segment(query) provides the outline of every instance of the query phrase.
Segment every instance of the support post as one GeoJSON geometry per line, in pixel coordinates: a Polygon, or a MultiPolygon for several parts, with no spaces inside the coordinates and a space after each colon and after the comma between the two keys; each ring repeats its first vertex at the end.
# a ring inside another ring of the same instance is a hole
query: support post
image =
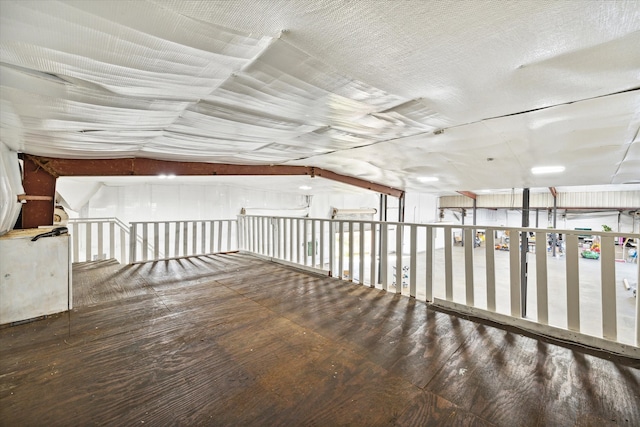
{"type": "MultiPolygon", "coordinates": [[[[528,268],[527,256],[528,252],[528,231],[522,231],[521,236],[521,243],[522,247],[521,252],[521,267],[520,272],[521,276],[520,280],[521,288],[521,305],[522,317],[526,317],[527,288],[528,268]]],[[[522,227],[524,228],[529,227],[530,191],[529,188],[523,188],[522,227]]]]}
{"type": "Polygon", "coordinates": [[[44,226],[53,225],[55,195],[56,177],[37,164],[28,156],[24,157],[23,186],[25,191],[28,196],[43,196],[45,197],[31,198],[22,205],[22,228],[36,228],[40,226],[44,226]]]}

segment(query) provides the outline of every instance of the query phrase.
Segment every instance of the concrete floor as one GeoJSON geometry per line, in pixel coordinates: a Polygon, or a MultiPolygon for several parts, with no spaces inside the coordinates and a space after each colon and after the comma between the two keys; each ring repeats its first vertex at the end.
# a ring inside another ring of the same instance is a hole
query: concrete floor
{"type": "MultiPolygon", "coordinates": [[[[602,337],[602,326],[600,264],[599,260],[579,258],[580,300],[580,321],[582,333],[598,337],[602,337]]],[[[617,301],[617,314],[618,342],[634,345],[635,311],[636,299],[631,291],[626,290],[622,282],[625,277],[631,286],[637,287],[638,267],[637,263],[616,262],[616,278],[615,282],[617,301]]],[[[554,257],[548,254],[547,262],[549,306],[549,325],[567,329],[567,314],[566,306],[567,296],[565,280],[566,269],[564,256],[554,257]]],[[[496,283],[496,312],[510,315],[509,266],[509,251],[495,251],[496,283]]],[[[476,307],[486,309],[487,305],[485,247],[474,248],[474,298],[476,307]]],[[[454,246],[452,251],[453,259],[453,302],[465,303],[464,247],[454,246]]],[[[527,292],[527,318],[537,321],[536,268],[535,254],[528,253],[529,273],[527,292]]],[[[444,249],[435,250],[434,261],[433,291],[434,297],[445,299],[444,249]]],[[[425,300],[426,252],[418,253],[417,272],[417,299],[425,300]]],[[[390,286],[394,282],[395,254],[389,254],[388,279],[389,289],[395,292],[395,286],[390,286]]],[[[365,259],[365,269],[364,282],[368,284],[370,280],[370,261],[367,255],[365,259]]],[[[358,280],[358,261],[354,262],[354,280],[358,280]]],[[[616,247],[616,259],[622,259],[622,254],[620,248],[616,247]]],[[[405,255],[403,259],[403,265],[409,265],[409,257],[405,255]]],[[[403,288],[402,293],[408,295],[409,291],[408,286],[403,288]]],[[[348,268],[348,260],[346,257],[343,264],[344,269],[348,268]]]]}

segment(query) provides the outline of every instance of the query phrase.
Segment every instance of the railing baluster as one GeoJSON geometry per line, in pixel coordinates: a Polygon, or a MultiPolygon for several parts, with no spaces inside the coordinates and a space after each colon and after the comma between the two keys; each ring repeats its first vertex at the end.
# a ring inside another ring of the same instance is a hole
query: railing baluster
{"type": "Polygon", "coordinates": [[[188,230],[189,230],[188,224],[189,226],[189,221],[185,221],[181,224],[183,224],[183,231],[182,229],[183,238],[182,243],[183,241],[183,251],[182,255],[187,257],[188,253],[189,234],[188,230]]]}
{"type": "Polygon", "coordinates": [[[413,224],[410,227],[410,263],[409,268],[410,272],[409,283],[409,293],[411,297],[416,297],[417,259],[417,225],[413,224]]]}
{"type": "Polygon", "coordinates": [[[72,224],[73,236],[73,260],[74,262],[78,262],[80,261],[79,256],[79,223],[74,223],[72,224]]]}
{"type": "Polygon", "coordinates": [[[154,222],[153,227],[154,233],[153,240],[154,244],[153,245],[153,260],[158,260],[159,258],[159,224],[154,222]]]}
{"type": "Polygon", "coordinates": [[[180,241],[181,227],[181,223],[180,221],[176,221],[175,223],[174,221],[174,257],[179,257],[180,255],[180,241]]]}
{"type": "Polygon", "coordinates": [[[349,248],[348,246],[349,255],[348,253],[349,259],[348,263],[349,275],[349,281],[353,282],[354,276],[354,230],[355,222],[348,222],[347,224],[349,228],[348,236],[349,240],[349,248]]]}
{"type": "Polygon", "coordinates": [[[316,241],[317,243],[316,236],[316,221],[313,219],[311,219],[311,235],[312,257],[312,267],[316,268],[317,264],[316,263],[316,241]]]}
{"type": "Polygon", "coordinates": [[[296,247],[297,263],[300,264],[302,263],[302,257],[301,244],[302,246],[301,237],[301,232],[300,230],[301,226],[300,222],[300,218],[296,218],[295,220],[296,240],[296,247]]]}
{"type": "Polygon", "coordinates": [[[126,251],[127,244],[126,239],[126,233],[124,229],[120,227],[120,247],[121,253],[120,255],[121,257],[119,261],[123,264],[127,262],[126,251]]]}
{"type": "Polygon", "coordinates": [[[495,230],[486,230],[485,235],[485,246],[486,268],[487,303],[487,310],[494,312],[496,311],[496,297],[495,274],[495,242],[494,238],[495,230]]]}
{"type": "Polygon", "coordinates": [[[285,260],[290,261],[291,241],[289,238],[290,219],[284,217],[282,225],[283,240],[282,245],[283,243],[283,248],[282,258],[285,260]]]}
{"type": "Polygon", "coordinates": [[[370,229],[371,236],[370,255],[370,263],[371,261],[370,270],[370,280],[369,287],[375,287],[376,283],[376,271],[377,267],[376,256],[376,243],[377,245],[376,238],[376,223],[372,222],[370,224],[371,231],[370,229]]]}
{"type": "Polygon", "coordinates": [[[364,222],[359,222],[359,277],[358,284],[364,284],[364,275],[365,267],[364,269],[365,253],[365,229],[364,222]]]}
{"type": "Polygon", "coordinates": [[[520,244],[519,239],[519,231],[514,229],[515,230],[510,230],[509,242],[510,264],[510,302],[511,316],[519,318],[522,316],[521,305],[520,274],[520,255],[519,248],[520,244]]]}
{"type": "MultiPolygon", "coordinates": [[[[244,215],[241,219],[243,226],[243,249],[250,250],[250,244],[247,238],[248,234],[248,223],[250,222],[250,218],[244,217],[244,215]]],[[[214,244],[215,240],[215,221],[210,219],[209,224],[209,253],[215,253],[215,248],[214,244]]]]}
{"type": "Polygon", "coordinates": [[[200,233],[201,239],[200,250],[199,254],[205,254],[206,252],[206,235],[207,237],[206,228],[207,222],[202,220],[199,223],[201,234],[200,233]]]}
{"type": "Polygon", "coordinates": [[[465,267],[465,281],[466,301],[466,305],[470,306],[474,306],[474,283],[473,258],[475,242],[474,230],[470,228],[464,229],[465,267]]]}
{"type": "Polygon", "coordinates": [[[93,223],[89,222],[86,225],[86,234],[85,238],[86,240],[86,244],[85,251],[86,261],[91,261],[92,259],[91,255],[92,253],[92,243],[93,223]]]}
{"type": "Polygon", "coordinates": [[[129,237],[130,241],[129,262],[130,264],[136,262],[137,258],[137,223],[132,222],[130,225],[130,232],[129,237]]]}
{"type": "Polygon", "coordinates": [[[425,279],[426,292],[425,290],[426,296],[425,297],[426,301],[433,301],[433,264],[434,258],[435,236],[434,232],[435,228],[431,226],[427,226],[426,233],[426,281],[425,279]]]}
{"type": "Polygon", "coordinates": [[[548,324],[548,289],[547,266],[547,245],[546,232],[536,232],[536,241],[535,245],[536,255],[536,280],[537,302],[537,323],[548,324]]]}
{"type": "Polygon", "coordinates": [[[575,331],[580,331],[580,315],[579,292],[579,280],[578,245],[578,235],[572,234],[565,235],[566,241],[565,253],[566,269],[567,308],[567,315],[568,329],[575,331]]]}
{"type": "Polygon", "coordinates": [[[601,253],[600,257],[601,273],[602,311],[602,316],[603,338],[615,341],[617,341],[616,296],[615,263],[615,248],[613,236],[603,235],[601,238],[601,253]]]}
{"type": "Polygon", "coordinates": [[[103,222],[97,222],[96,225],[97,231],[98,245],[98,249],[96,259],[99,260],[103,259],[102,256],[104,252],[104,231],[103,222]]]}
{"type": "Polygon", "coordinates": [[[309,252],[308,229],[308,221],[305,217],[302,221],[303,223],[303,250],[304,254],[303,259],[303,265],[307,266],[308,264],[309,252]]]}
{"type": "MultiPolygon", "coordinates": [[[[217,248],[217,252],[222,252],[222,241],[223,231],[222,233],[223,227],[223,222],[224,221],[220,220],[218,222],[218,231],[217,248]]],[[[260,235],[257,233],[256,233],[256,234],[260,235]]]]}
{"type": "Polygon", "coordinates": [[[163,223],[164,237],[164,258],[169,258],[170,256],[170,234],[169,225],[168,221],[163,223]]]}
{"type": "Polygon", "coordinates": [[[142,225],[142,260],[147,262],[148,258],[148,225],[150,225],[146,222],[145,221],[142,225]]]}
{"type": "Polygon", "coordinates": [[[197,235],[198,221],[194,221],[192,222],[191,233],[191,253],[188,255],[196,255],[197,253],[197,235]]]}
{"type": "Polygon", "coordinates": [[[325,238],[324,234],[325,232],[324,228],[325,222],[323,219],[319,220],[319,231],[320,237],[319,260],[320,268],[324,270],[324,265],[325,243],[325,238]]]}
{"type": "Polygon", "coordinates": [[[453,300],[453,281],[452,258],[452,228],[448,226],[444,228],[445,250],[445,296],[446,300],[451,301],[453,300]]]}
{"type": "Polygon", "coordinates": [[[344,268],[343,264],[344,250],[344,222],[340,221],[338,225],[339,232],[338,239],[338,263],[339,273],[338,277],[342,279],[344,278],[344,268]]]}
{"type": "Polygon", "coordinates": [[[272,246],[273,238],[272,240],[273,231],[273,227],[270,218],[263,218],[264,227],[266,234],[266,255],[270,256],[274,255],[272,253],[272,246]]]}
{"type": "Polygon", "coordinates": [[[402,257],[403,239],[403,224],[397,224],[396,229],[396,266],[396,294],[400,294],[402,292],[403,282],[403,261],[402,257]]]}
{"type": "Polygon", "coordinates": [[[336,274],[335,265],[335,222],[331,221],[329,224],[329,271],[331,276],[336,277],[341,277],[336,274]]]}
{"type": "Polygon", "coordinates": [[[276,227],[277,243],[276,247],[277,251],[276,256],[277,258],[282,259],[282,234],[283,230],[282,229],[282,225],[283,221],[282,218],[277,218],[275,219],[276,223],[276,227]]]}
{"type": "Polygon", "coordinates": [[[388,223],[384,222],[380,224],[380,241],[381,245],[380,254],[380,280],[382,285],[382,289],[386,291],[388,290],[388,227],[388,223]]]}
{"type": "Polygon", "coordinates": [[[115,256],[115,223],[111,221],[107,224],[109,224],[109,258],[114,260],[115,256]]]}

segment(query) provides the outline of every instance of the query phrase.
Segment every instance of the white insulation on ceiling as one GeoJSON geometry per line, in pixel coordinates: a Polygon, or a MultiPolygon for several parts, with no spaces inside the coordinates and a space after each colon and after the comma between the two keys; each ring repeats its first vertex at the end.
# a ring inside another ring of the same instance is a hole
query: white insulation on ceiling
{"type": "Polygon", "coordinates": [[[640,3],[636,1],[400,1],[199,1],[6,1],[0,2],[0,140],[13,150],[44,156],[75,158],[147,157],[160,159],[249,164],[290,164],[315,166],[395,187],[420,191],[471,190],[490,188],[612,184],[640,181],[640,3]],[[530,168],[559,163],[567,168],[562,176],[532,176],[530,168]],[[419,176],[436,176],[439,181],[420,183],[419,176]]]}

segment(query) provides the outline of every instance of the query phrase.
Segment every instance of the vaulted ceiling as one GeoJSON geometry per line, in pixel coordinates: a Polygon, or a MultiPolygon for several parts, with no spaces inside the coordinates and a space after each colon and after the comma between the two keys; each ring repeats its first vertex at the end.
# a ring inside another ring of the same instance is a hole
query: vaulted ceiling
{"type": "Polygon", "coordinates": [[[237,0],[203,1],[162,0],[144,1],[7,1],[0,1],[0,32],[1,140],[13,150],[35,155],[64,158],[116,158],[131,157],[240,164],[313,166],[406,190],[433,192],[498,188],[621,184],[640,181],[640,2],[636,1],[345,1],[237,0]],[[563,174],[532,175],[532,166],[565,166],[563,174]]]}

